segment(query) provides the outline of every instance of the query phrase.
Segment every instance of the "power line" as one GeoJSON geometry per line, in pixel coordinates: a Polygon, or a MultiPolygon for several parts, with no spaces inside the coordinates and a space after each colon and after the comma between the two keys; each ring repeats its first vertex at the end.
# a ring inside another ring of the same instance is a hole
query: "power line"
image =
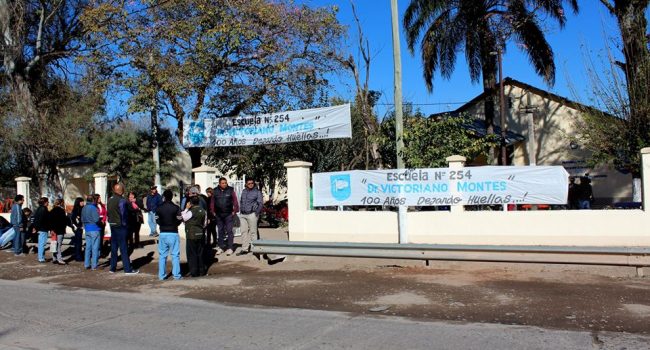
{"type": "MultiPolygon", "coordinates": [[[[459,105],[467,103],[465,102],[454,102],[434,103],[417,103],[403,102],[404,105],[459,105]]],[[[393,106],[395,104],[393,103],[376,103],[375,105],[389,106],[393,106]]]]}

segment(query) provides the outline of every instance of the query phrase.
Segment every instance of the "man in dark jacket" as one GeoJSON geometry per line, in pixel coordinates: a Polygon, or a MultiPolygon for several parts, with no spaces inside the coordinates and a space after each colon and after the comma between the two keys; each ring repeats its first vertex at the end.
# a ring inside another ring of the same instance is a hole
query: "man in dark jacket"
{"type": "Polygon", "coordinates": [[[127,235],[128,231],[127,210],[127,200],[123,197],[124,191],[124,185],[118,183],[113,186],[114,195],[109,200],[107,204],[107,211],[108,221],[111,231],[111,245],[110,268],[109,272],[115,273],[117,262],[117,252],[119,248],[121,254],[124,272],[128,275],[140,273],[132,269],[127,247],[127,235]]]}
{"type": "Polygon", "coordinates": [[[38,201],[39,206],[36,210],[34,214],[34,222],[33,226],[38,235],[38,260],[41,264],[45,262],[45,257],[44,255],[45,247],[48,241],[48,234],[51,229],[48,216],[49,214],[48,207],[49,201],[47,197],[41,197],[38,201]]]}
{"type": "Polygon", "coordinates": [[[225,251],[227,255],[232,255],[234,246],[233,225],[233,218],[239,210],[239,205],[236,194],[233,188],[229,186],[225,177],[219,178],[219,184],[214,190],[210,206],[210,210],[213,214],[215,219],[218,231],[218,243],[219,247],[217,251],[217,256],[225,251]]]}
{"type": "Polygon", "coordinates": [[[167,256],[171,254],[172,262],[172,275],[175,280],[181,279],[180,262],[180,240],[178,232],[178,227],[181,222],[181,212],[179,207],[172,202],[173,194],[172,190],[165,190],[163,193],[164,202],[157,209],[156,213],[149,213],[156,216],[158,225],[160,226],[159,247],[159,279],[163,280],[167,277],[166,268],[166,264],[167,256]]]}
{"type": "Polygon", "coordinates": [[[255,185],[255,181],[252,179],[247,179],[245,188],[242,191],[240,198],[240,217],[241,221],[242,245],[241,250],[236,254],[237,256],[248,254],[251,242],[258,239],[258,232],[257,228],[258,224],[258,220],[261,213],[263,202],[262,193],[255,185]]]}
{"type": "Polygon", "coordinates": [[[148,218],[148,222],[150,229],[150,237],[154,237],[158,235],[157,231],[155,215],[157,211],[159,205],[161,205],[163,201],[160,195],[157,190],[157,186],[152,186],[150,190],[150,194],[146,197],[146,208],[149,213],[148,218]]]}

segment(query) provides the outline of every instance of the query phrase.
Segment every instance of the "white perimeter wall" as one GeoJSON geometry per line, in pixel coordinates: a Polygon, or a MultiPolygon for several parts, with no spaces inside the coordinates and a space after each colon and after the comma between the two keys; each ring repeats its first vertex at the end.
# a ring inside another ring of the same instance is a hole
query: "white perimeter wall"
{"type": "MultiPolygon", "coordinates": [[[[650,246],[650,212],[643,210],[557,210],[535,211],[463,211],[459,207],[449,212],[444,211],[424,212],[408,212],[407,218],[408,243],[487,245],[540,245],[573,246],[650,246]]],[[[296,241],[398,243],[397,212],[331,211],[309,210],[310,163],[302,162],[285,163],[288,172],[289,226],[289,240],[296,241]]],[[[641,150],[643,161],[643,189],[650,188],[650,147],[641,150]]],[[[650,199],[648,193],[643,191],[643,208],[650,208],[650,199]]]]}

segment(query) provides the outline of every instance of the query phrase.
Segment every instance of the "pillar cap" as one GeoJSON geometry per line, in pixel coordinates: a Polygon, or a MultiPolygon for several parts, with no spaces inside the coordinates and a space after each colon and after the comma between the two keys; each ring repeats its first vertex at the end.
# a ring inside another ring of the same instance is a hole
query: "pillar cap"
{"type": "Polygon", "coordinates": [[[650,147],[644,147],[646,148],[642,148],[640,151],[641,154],[650,154],[650,147]]]}
{"type": "Polygon", "coordinates": [[[287,168],[310,168],[312,165],[313,164],[309,162],[299,161],[291,161],[293,162],[288,162],[283,165],[287,168]]]}
{"type": "Polygon", "coordinates": [[[95,178],[102,177],[108,177],[108,174],[103,172],[99,172],[101,173],[97,173],[93,174],[94,179],[95,178]]]}
{"type": "Polygon", "coordinates": [[[466,162],[466,157],[458,155],[453,155],[446,158],[447,163],[448,162],[466,162]]]}
{"type": "Polygon", "coordinates": [[[195,168],[192,169],[192,172],[195,173],[201,172],[210,173],[216,173],[219,169],[205,165],[202,165],[202,166],[195,168]]]}
{"type": "Polygon", "coordinates": [[[31,181],[31,178],[29,177],[19,177],[15,178],[15,181],[18,182],[27,182],[31,181]]]}

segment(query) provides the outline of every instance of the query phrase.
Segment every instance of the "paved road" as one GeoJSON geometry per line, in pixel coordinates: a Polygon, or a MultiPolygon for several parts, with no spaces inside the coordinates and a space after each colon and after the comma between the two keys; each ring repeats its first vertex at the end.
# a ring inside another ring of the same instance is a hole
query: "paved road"
{"type": "Polygon", "coordinates": [[[527,327],[485,324],[460,324],[436,322],[417,322],[394,317],[361,317],[341,313],[309,310],[256,308],[238,307],[178,297],[68,289],[27,282],[0,281],[0,349],[179,349],[183,348],[202,349],[452,349],[644,349],[650,344],[650,338],[627,334],[578,332],[527,327]]]}

